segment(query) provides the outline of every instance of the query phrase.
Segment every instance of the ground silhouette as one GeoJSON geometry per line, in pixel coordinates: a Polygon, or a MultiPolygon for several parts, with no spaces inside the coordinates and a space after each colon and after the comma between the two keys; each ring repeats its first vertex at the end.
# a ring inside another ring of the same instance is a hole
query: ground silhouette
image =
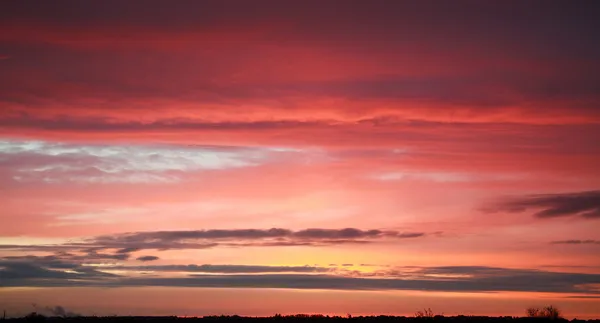
{"type": "Polygon", "coordinates": [[[333,316],[300,314],[296,315],[278,315],[266,317],[220,316],[188,317],[184,318],[173,316],[121,316],[99,317],[95,316],[87,317],[48,317],[33,313],[25,317],[3,320],[7,323],[35,322],[54,323],[225,323],[229,322],[244,323],[306,323],[310,322],[323,323],[385,323],[389,322],[398,323],[423,323],[427,322],[434,323],[507,323],[565,322],[582,323],[600,323],[600,319],[590,320],[581,320],[577,319],[569,320],[562,318],[518,317],[507,316],[499,317],[477,316],[448,316],[436,315],[432,317],[378,316],[333,316]]]}

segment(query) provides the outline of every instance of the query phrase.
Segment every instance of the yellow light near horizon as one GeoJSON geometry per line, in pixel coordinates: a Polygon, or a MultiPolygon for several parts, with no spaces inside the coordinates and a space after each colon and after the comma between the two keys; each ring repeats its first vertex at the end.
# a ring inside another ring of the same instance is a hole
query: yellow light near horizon
{"type": "Polygon", "coordinates": [[[0,245],[17,245],[21,246],[30,245],[40,245],[61,244],[65,243],[73,239],[57,238],[45,238],[25,236],[18,236],[16,237],[0,237],[0,245]]]}

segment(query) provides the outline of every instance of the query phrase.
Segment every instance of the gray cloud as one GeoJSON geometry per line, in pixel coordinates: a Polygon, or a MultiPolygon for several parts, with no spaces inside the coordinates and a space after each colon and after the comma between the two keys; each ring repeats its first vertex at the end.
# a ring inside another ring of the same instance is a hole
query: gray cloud
{"type": "Polygon", "coordinates": [[[161,258],[157,257],[158,256],[142,256],[137,258],[136,259],[136,260],[144,262],[153,261],[155,261],[161,258]]]}
{"type": "MultiPolygon", "coordinates": [[[[5,282],[9,280],[17,280],[40,279],[53,279],[70,278],[75,276],[64,271],[53,270],[57,268],[39,266],[31,263],[21,262],[3,262],[0,262],[2,268],[0,271],[0,287],[4,281],[5,282]]],[[[62,267],[57,269],[63,269],[62,267]]]]}
{"type": "MultiPolygon", "coordinates": [[[[40,181],[53,183],[62,181],[95,183],[100,182],[172,182],[182,180],[182,172],[208,171],[255,166],[265,163],[270,159],[286,154],[275,148],[197,146],[175,145],[110,145],[90,144],[86,145],[39,141],[0,140],[0,167],[4,166],[11,170],[15,181],[24,182],[40,181]]],[[[77,222],[77,218],[66,218],[65,222],[77,222]]]]}
{"type": "Polygon", "coordinates": [[[109,254],[95,253],[87,253],[89,254],[83,256],[79,256],[80,259],[85,260],[126,260],[130,258],[130,255],[126,253],[109,254]]]}
{"type": "Polygon", "coordinates": [[[332,268],[312,266],[212,265],[168,265],[132,266],[118,265],[106,267],[94,267],[58,260],[53,257],[24,256],[20,258],[0,258],[0,286],[29,286],[33,287],[66,286],[100,286],[104,287],[149,286],[207,287],[230,288],[285,288],[308,289],[375,290],[469,291],[474,292],[509,291],[525,291],[586,294],[599,294],[592,286],[600,283],[600,274],[594,274],[570,272],[559,272],[531,269],[519,269],[481,266],[449,266],[427,267],[409,266],[389,268],[369,273],[353,271],[342,268],[332,268]],[[162,272],[160,276],[152,276],[140,277],[127,275],[138,271],[151,272],[162,272]],[[183,277],[168,277],[169,272],[188,273],[183,277]],[[113,274],[105,270],[118,270],[120,275],[113,274]]]}
{"type": "MultiPolygon", "coordinates": [[[[397,242],[401,240],[412,239],[428,236],[422,232],[403,232],[392,230],[363,230],[354,228],[334,229],[313,228],[295,231],[281,228],[269,229],[192,230],[182,231],[154,231],[126,233],[93,237],[78,241],[52,245],[0,245],[0,249],[25,252],[36,252],[53,253],[48,256],[17,256],[3,258],[14,260],[63,263],[116,262],[130,260],[132,252],[148,250],[203,249],[222,247],[237,248],[250,247],[331,246],[349,244],[364,244],[388,242],[397,242]]],[[[138,256],[137,261],[153,261],[159,259],[156,255],[138,256]]]]}
{"type": "Polygon", "coordinates": [[[137,251],[139,251],[139,249],[138,248],[130,247],[128,248],[123,248],[116,251],[116,253],[120,254],[125,253],[129,253],[137,251]]]}
{"type": "Polygon", "coordinates": [[[53,255],[39,256],[30,255],[20,256],[7,256],[0,259],[1,260],[16,263],[33,263],[41,265],[46,268],[72,270],[81,269],[81,264],[103,262],[116,262],[128,260],[130,258],[130,254],[110,254],[88,253],[83,253],[77,254],[59,251],[54,253],[53,255]]]}
{"type": "Polygon", "coordinates": [[[271,266],[249,265],[210,265],[212,264],[196,265],[192,264],[190,265],[167,265],[145,266],[123,266],[113,267],[114,269],[125,270],[148,271],[166,272],[215,273],[233,274],[234,273],[281,273],[285,272],[306,273],[314,273],[331,271],[331,269],[322,267],[308,266],[271,266]]]}
{"type": "Polygon", "coordinates": [[[467,275],[479,278],[488,277],[500,277],[517,276],[530,275],[549,274],[547,273],[556,274],[556,273],[537,270],[525,269],[513,269],[497,267],[479,266],[439,266],[437,267],[400,267],[400,269],[415,269],[417,273],[425,275],[467,275]]]}
{"type": "Polygon", "coordinates": [[[240,275],[214,276],[208,275],[183,278],[133,279],[122,282],[126,285],[139,286],[151,285],[156,286],[222,287],[288,288],[309,289],[379,290],[414,290],[437,291],[527,291],[550,292],[568,292],[577,293],[594,291],[579,288],[575,285],[586,284],[592,284],[600,282],[600,275],[549,273],[539,272],[541,273],[522,274],[466,279],[411,279],[346,277],[330,275],[303,275],[299,274],[291,275],[286,274],[270,275],[240,275]]]}
{"type": "Polygon", "coordinates": [[[558,241],[552,241],[551,244],[600,244],[600,240],[560,240],[558,241]]]}
{"type": "MultiPolygon", "coordinates": [[[[165,266],[153,266],[147,267],[167,271],[177,271],[182,270],[212,274],[191,274],[186,277],[156,277],[94,276],[93,272],[83,275],[84,279],[74,279],[74,274],[65,273],[49,275],[46,271],[34,270],[36,264],[30,264],[27,268],[21,264],[10,268],[24,271],[28,275],[12,276],[4,276],[6,269],[0,271],[3,275],[1,286],[96,286],[101,287],[150,286],[236,288],[277,288],[310,289],[365,290],[400,290],[484,292],[503,291],[519,291],[588,294],[599,293],[589,286],[600,283],[600,274],[553,272],[541,270],[499,268],[476,266],[412,267],[400,267],[389,271],[380,277],[366,276],[348,276],[343,272],[323,274],[326,269],[317,267],[255,266],[233,265],[165,266]],[[291,271],[300,272],[292,274],[286,273],[291,271]]],[[[146,267],[130,267],[131,270],[139,270],[146,267]]]]}
{"type": "Polygon", "coordinates": [[[156,249],[160,250],[175,249],[202,249],[220,246],[233,247],[256,246],[315,246],[360,243],[371,243],[376,241],[406,239],[422,237],[427,234],[420,232],[401,232],[390,230],[363,230],[354,228],[334,229],[327,229],[313,228],[295,231],[279,228],[269,229],[196,230],[184,231],[156,231],[128,233],[95,237],[88,239],[73,247],[95,247],[107,249],[112,248],[117,248],[121,250],[139,250],[156,249]]]}
{"type": "Polygon", "coordinates": [[[44,257],[27,256],[20,259],[16,257],[10,257],[0,258],[0,287],[13,286],[20,286],[23,282],[33,286],[38,285],[53,284],[59,286],[66,283],[75,285],[79,283],[84,285],[93,281],[98,281],[118,276],[113,274],[97,270],[91,267],[85,266],[75,263],[62,261],[44,257]]]}
{"type": "Polygon", "coordinates": [[[539,194],[509,199],[487,208],[488,211],[501,211],[515,213],[519,213],[527,211],[534,211],[534,216],[541,218],[551,218],[575,216],[586,219],[600,219],[600,191],[584,191],[580,192],[553,194],[539,194]]]}
{"type": "Polygon", "coordinates": [[[335,125],[336,122],[332,120],[310,121],[293,121],[283,120],[267,121],[239,122],[230,121],[224,122],[217,122],[177,119],[171,120],[167,119],[146,123],[132,121],[116,123],[102,119],[65,117],[48,119],[42,119],[27,115],[13,118],[0,118],[0,126],[8,128],[41,128],[49,130],[67,130],[88,131],[92,132],[99,131],[120,131],[133,132],[147,130],[215,130],[242,131],[246,130],[259,131],[277,130],[295,128],[301,129],[327,127],[335,125]]]}
{"type": "MultiPolygon", "coordinates": [[[[240,102],[258,102],[285,112],[292,106],[306,106],[299,98],[338,98],[356,102],[372,99],[396,100],[396,104],[386,104],[386,109],[406,110],[405,100],[429,103],[420,117],[426,119],[440,114],[429,112],[430,106],[453,104],[460,107],[452,116],[460,120],[460,115],[506,115],[502,109],[519,106],[535,115],[549,109],[594,120],[598,119],[599,88],[597,26],[597,7],[567,4],[546,6],[542,14],[531,4],[475,4],[471,2],[429,5],[385,1],[351,2],[341,12],[335,2],[303,1],[301,5],[269,1],[249,4],[244,1],[215,2],[198,4],[189,2],[173,8],[154,1],[141,12],[137,6],[113,1],[82,7],[65,1],[51,5],[20,1],[2,5],[0,13],[3,26],[13,31],[0,39],[2,46],[3,72],[0,76],[0,96],[5,104],[16,103],[0,120],[0,126],[9,130],[40,134],[36,130],[52,131],[133,132],[156,131],[280,131],[284,129],[330,129],[342,120],[310,122],[267,120],[256,122],[211,122],[207,120],[181,120],[190,115],[205,115],[204,103],[218,103],[238,107],[240,102]],[[342,54],[346,63],[371,61],[390,68],[386,76],[379,68],[329,80],[300,80],[296,77],[262,77],[255,70],[276,71],[295,58],[294,50],[280,48],[282,43],[315,49],[315,53],[330,53],[329,58],[342,54]],[[161,109],[160,105],[177,105],[181,116],[141,122],[135,117],[122,117],[134,110],[161,109]],[[398,67],[399,55],[403,51],[409,60],[408,65],[426,66],[434,72],[440,65],[444,71],[437,75],[416,75],[398,67]],[[205,50],[215,45],[205,37],[213,32],[233,35],[226,50],[205,50]],[[82,105],[115,111],[123,108],[123,113],[93,117],[79,109],[82,105]],[[131,59],[136,55],[123,55],[124,46],[139,51],[141,45],[148,60],[131,59]],[[260,42],[273,42],[276,46],[250,46],[257,22],[260,42]],[[548,67],[543,75],[523,67],[533,65],[548,67]],[[94,50],[80,50],[79,46],[106,46],[100,55],[94,50]],[[170,52],[172,46],[164,46],[165,41],[178,44],[176,54],[170,52]],[[245,75],[244,80],[232,81],[232,75],[245,75]],[[119,33],[106,33],[107,27],[120,29],[119,33]],[[522,62],[511,68],[504,68],[508,62],[522,62]],[[191,52],[181,50],[179,45],[192,46],[191,52]],[[286,17],[283,25],[272,17],[286,17]],[[557,104],[547,104],[539,100],[551,100],[557,104]],[[72,90],[72,84],[78,84],[77,92],[72,90]],[[243,8],[232,13],[230,7],[243,8]],[[416,39],[424,43],[414,47],[416,39]],[[427,20],[427,28],[419,28],[427,20]]],[[[170,181],[171,177],[134,177],[112,176],[111,181],[170,181]]],[[[362,112],[372,112],[372,104],[363,104],[362,112]]],[[[391,137],[407,140],[398,129],[391,137]]],[[[343,136],[360,137],[349,132],[343,136]]],[[[311,136],[327,137],[317,133],[311,136]]]]}

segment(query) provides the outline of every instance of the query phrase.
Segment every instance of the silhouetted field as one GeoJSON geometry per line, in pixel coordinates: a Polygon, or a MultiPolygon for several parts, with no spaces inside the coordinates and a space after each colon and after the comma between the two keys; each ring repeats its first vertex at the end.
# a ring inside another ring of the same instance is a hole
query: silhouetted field
{"type": "Polygon", "coordinates": [[[123,316],[101,317],[29,317],[6,319],[5,323],[28,322],[65,323],[197,323],[219,323],[232,322],[255,323],[279,323],[328,322],[333,323],[337,322],[344,323],[384,323],[388,322],[405,323],[423,323],[427,322],[444,323],[477,323],[481,322],[490,323],[519,323],[552,322],[575,322],[600,323],[600,319],[590,320],[581,320],[577,319],[569,320],[560,318],[556,319],[505,316],[501,317],[473,316],[439,316],[422,318],[398,316],[362,316],[350,317],[310,315],[278,316],[269,317],[216,316],[209,316],[194,318],[166,317],[147,317],[133,316],[129,317],[123,316]]]}

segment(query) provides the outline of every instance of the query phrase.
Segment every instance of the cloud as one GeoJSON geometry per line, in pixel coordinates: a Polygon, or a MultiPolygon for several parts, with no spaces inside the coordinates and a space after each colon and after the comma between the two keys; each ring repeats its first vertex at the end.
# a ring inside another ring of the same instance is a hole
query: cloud
{"type": "Polygon", "coordinates": [[[148,286],[217,287],[282,288],[309,289],[375,290],[403,290],[487,292],[494,291],[526,291],[568,293],[593,292],[593,290],[582,289],[578,285],[592,284],[600,282],[600,275],[567,273],[532,272],[489,277],[457,279],[411,279],[346,277],[331,275],[273,274],[263,275],[207,275],[184,278],[158,278],[154,279],[140,278],[129,279],[121,282],[126,286],[148,286]]]}
{"type": "Polygon", "coordinates": [[[86,281],[100,280],[104,278],[116,277],[116,275],[110,273],[99,271],[91,267],[87,267],[76,263],[58,260],[49,260],[33,256],[28,259],[11,259],[8,257],[0,258],[0,287],[7,286],[11,286],[16,282],[26,281],[34,285],[41,282],[47,281],[53,284],[59,285],[68,282],[81,282],[85,284],[86,281]]]}
{"type": "Polygon", "coordinates": [[[334,229],[327,229],[313,228],[295,231],[279,228],[265,229],[200,230],[188,231],[158,231],[140,232],[94,237],[86,240],[81,246],[97,246],[103,248],[134,248],[138,250],[151,249],[165,250],[170,249],[202,249],[220,246],[238,247],[251,246],[293,246],[330,245],[354,243],[369,243],[377,241],[419,238],[425,236],[425,232],[401,232],[390,230],[363,230],[354,228],[334,229]]]}
{"type": "MultiPolygon", "coordinates": [[[[12,57],[3,68],[0,90],[3,106],[11,102],[12,109],[0,116],[0,126],[11,134],[18,132],[43,136],[49,132],[123,132],[136,139],[184,133],[185,140],[201,140],[199,136],[188,136],[189,130],[258,131],[332,127],[354,113],[376,119],[389,114],[401,119],[452,122],[475,122],[560,123],[598,123],[598,72],[588,66],[600,53],[592,26],[598,24],[594,10],[582,10],[584,6],[564,5],[566,10],[549,9],[532,18],[530,5],[521,5],[509,10],[505,5],[455,4],[460,10],[433,10],[427,5],[349,3],[341,13],[336,6],[314,2],[304,5],[282,5],[273,0],[251,5],[236,1],[234,13],[215,3],[200,6],[191,3],[163,10],[163,5],[149,6],[143,15],[135,7],[112,2],[108,4],[94,4],[91,9],[73,8],[61,10],[64,4],[48,7],[13,4],[2,7],[3,27],[9,31],[0,36],[4,56],[12,57]],[[561,29],[559,22],[569,25],[570,33],[552,32],[561,29]],[[141,46],[147,59],[136,59],[141,46]],[[82,46],[94,49],[102,48],[100,56],[95,50],[80,50],[82,46]],[[426,20],[428,28],[414,28],[426,20]],[[322,108],[321,101],[337,102],[322,108]],[[515,23],[505,28],[507,16],[515,23]],[[286,17],[286,24],[272,17],[286,17]],[[452,36],[439,39],[440,32],[452,36]],[[210,119],[220,113],[221,120],[210,119]],[[77,13],[65,17],[63,12],[77,13]],[[190,50],[181,50],[181,43],[190,50]]],[[[174,181],[171,177],[128,175],[120,179],[136,182],[174,181]]],[[[389,137],[404,138],[400,133],[389,137]]]]}
{"type": "Polygon", "coordinates": [[[500,268],[477,266],[415,267],[399,267],[378,275],[360,274],[349,275],[346,271],[335,272],[326,268],[306,266],[258,266],[236,265],[184,265],[113,267],[107,269],[119,269],[122,275],[98,275],[95,269],[82,273],[60,272],[43,268],[41,264],[30,263],[26,265],[7,262],[1,262],[4,269],[0,270],[3,279],[0,286],[27,286],[31,287],[62,286],[81,286],[114,287],[147,286],[236,288],[280,288],[303,289],[364,290],[415,290],[426,291],[473,292],[518,291],[581,294],[597,294],[597,290],[590,286],[600,283],[600,275],[596,274],[553,272],[541,270],[500,268]],[[148,276],[143,277],[127,276],[126,270],[137,271],[142,270],[167,272],[189,272],[188,277],[148,276]],[[194,274],[199,271],[204,274],[194,274]]]}
{"type": "Polygon", "coordinates": [[[123,248],[116,251],[116,253],[129,253],[141,250],[138,248],[130,247],[128,248],[123,248]]]}
{"type": "Polygon", "coordinates": [[[534,211],[534,216],[538,218],[578,217],[585,219],[600,219],[600,191],[585,191],[581,192],[552,194],[539,194],[509,199],[487,208],[485,210],[494,212],[501,211],[515,213],[521,213],[527,211],[534,211]]]}
{"type": "Polygon", "coordinates": [[[105,254],[93,252],[91,252],[84,256],[80,256],[81,259],[90,260],[125,260],[129,259],[130,255],[126,253],[109,254],[105,254]]]}
{"type": "Polygon", "coordinates": [[[410,238],[423,236],[425,233],[404,233],[395,231],[373,230],[363,230],[354,228],[334,229],[328,229],[312,228],[295,231],[279,228],[273,228],[269,229],[242,229],[220,230],[216,229],[208,230],[182,231],[162,231],[142,232],[112,236],[99,237],[98,240],[123,240],[127,241],[146,240],[174,240],[197,239],[249,239],[282,238],[289,238],[301,240],[353,239],[360,239],[383,238],[387,237],[398,238],[410,238]]]}
{"type": "MultiPolygon", "coordinates": [[[[133,216],[148,211],[143,208],[133,208],[127,207],[125,208],[119,208],[113,209],[109,208],[92,211],[67,213],[67,214],[58,212],[54,213],[48,212],[47,215],[53,216],[54,220],[48,225],[55,227],[94,224],[104,225],[117,223],[126,220],[129,216],[133,216]]],[[[125,181],[125,178],[119,179],[125,181]]]]}
{"type": "Polygon", "coordinates": [[[566,240],[552,241],[551,244],[594,244],[600,244],[600,240],[579,240],[573,239],[575,240],[566,240]]]}
{"type": "Polygon", "coordinates": [[[218,264],[163,265],[131,266],[120,264],[104,266],[96,266],[92,264],[83,264],[46,257],[27,256],[20,259],[0,258],[0,286],[27,286],[31,287],[66,286],[96,286],[101,287],[156,286],[238,288],[338,289],[343,290],[403,290],[489,292],[498,291],[520,291],[583,294],[599,294],[594,285],[600,283],[600,274],[568,272],[557,272],[534,269],[522,269],[480,266],[438,266],[424,267],[416,266],[388,267],[370,272],[351,271],[342,266],[337,268],[313,266],[277,266],[218,264]],[[146,273],[140,276],[140,272],[146,273]]]}
{"type": "Polygon", "coordinates": [[[287,272],[306,273],[311,273],[328,272],[332,270],[330,269],[322,267],[308,266],[271,266],[249,265],[210,265],[212,264],[196,265],[193,264],[189,265],[166,265],[144,266],[122,266],[112,267],[111,269],[140,271],[161,272],[176,272],[199,273],[217,273],[224,274],[247,273],[283,273],[287,272]]]}
{"type": "MultiPolygon", "coordinates": [[[[148,48],[172,51],[183,41],[188,47],[224,43],[241,43],[247,46],[255,41],[277,44],[286,40],[288,45],[299,42],[308,48],[328,41],[335,44],[350,42],[381,49],[383,43],[392,49],[404,48],[407,52],[410,47],[400,45],[414,44],[418,39],[426,43],[435,42],[425,49],[453,51],[452,44],[470,58],[484,53],[492,55],[503,49],[521,58],[540,52],[549,52],[548,57],[580,54],[581,60],[599,52],[598,46],[593,42],[596,10],[585,5],[565,4],[548,6],[544,12],[534,16],[530,15],[535,3],[495,4],[461,1],[451,5],[439,4],[440,10],[433,10],[430,4],[376,1],[368,2],[353,2],[346,4],[342,12],[336,4],[310,0],[297,4],[283,4],[277,1],[263,0],[249,4],[245,1],[205,1],[202,5],[192,2],[169,8],[167,1],[152,1],[146,5],[147,9],[142,13],[135,5],[114,1],[106,1],[83,8],[71,8],[71,15],[65,14],[68,2],[51,6],[43,4],[32,9],[31,2],[27,1],[3,5],[0,17],[10,32],[3,36],[3,40],[12,43],[50,44],[63,47],[122,48],[148,48]],[[572,33],[547,32],[557,30],[566,24],[572,33]],[[514,22],[506,28],[505,21],[512,18],[514,22]],[[413,30],[410,35],[401,34],[402,30],[413,30]],[[421,28],[419,24],[428,21],[428,28],[421,28]],[[465,45],[478,44],[482,46],[474,49],[465,45]],[[273,17],[285,17],[286,24],[273,17]],[[571,34],[580,35],[577,39],[572,39],[571,34]],[[449,38],[439,38],[442,33],[449,38]]],[[[450,57],[455,59],[456,52],[452,51],[450,57]]]]}
{"type": "MultiPolygon", "coordinates": [[[[180,132],[193,130],[216,131],[242,131],[247,130],[260,131],[294,129],[311,129],[339,124],[338,120],[310,120],[306,121],[300,120],[273,119],[263,120],[235,120],[234,116],[227,120],[219,120],[215,121],[192,118],[164,118],[159,115],[157,120],[143,122],[134,119],[116,120],[108,120],[84,116],[66,117],[65,116],[44,118],[21,113],[17,116],[0,118],[0,126],[7,128],[23,129],[28,128],[39,128],[49,130],[65,130],[87,132],[112,132],[119,131],[127,133],[146,131],[176,131],[180,132]]],[[[196,110],[203,111],[203,109],[193,109],[189,112],[196,110]]]]}
{"type": "Polygon", "coordinates": [[[136,258],[136,260],[144,262],[155,261],[160,259],[159,257],[155,256],[143,256],[136,258]]]}
{"type": "MultiPolygon", "coordinates": [[[[296,231],[279,228],[265,229],[200,230],[190,231],[156,231],[128,233],[93,237],[82,240],[52,245],[0,245],[0,249],[24,252],[49,252],[54,254],[45,256],[8,256],[0,259],[7,261],[39,264],[42,272],[47,268],[73,270],[80,270],[85,264],[108,263],[115,269],[117,265],[130,259],[132,252],[148,250],[201,249],[224,247],[236,248],[251,247],[327,246],[350,244],[365,244],[381,242],[392,242],[400,240],[420,238],[427,235],[422,232],[402,232],[391,230],[363,230],[354,228],[334,229],[314,228],[296,231]]],[[[324,268],[306,267],[281,267],[214,265],[166,265],[158,266],[118,267],[124,270],[157,271],[219,272],[226,273],[286,272],[324,272],[324,268]]],[[[153,255],[135,257],[136,261],[147,262],[156,261],[160,257],[153,255]]],[[[59,271],[47,273],[64,275],[59,271]]]]}
{"type": "MultiPolygon", "coordinates": [[[[282,149],[270,148],[236,147],[165,145],[94,145],[68,144],[57,142],[0,140],[0,163],[13,169],[13,179],[23,182],[33,181],[60,182],[65,181],[95,183],[120,182],[138,183],[161,182],[175,182],[181,180],[184,172],[204,171],[256,166],[266,162],[268,158],[277,154],[282,149]]],[[[68,221],[74,221],[90,215],[83,214],[76,217],[64,219],[68,221]]]]}
{"type": "MultiPolygon", "coordinates": [[[[32,265],[38,266],[40,273],[46,270],[52,270],[47,274],[56,274],[61,275],[65,273],[91,273],[102,274],[102,272],[89,271],[94,268],[86,266],[88,264],[107,264],[118,264],[129,260],[130,255],[122,253],[111,254],[105,253],[98,253],[94,251],[90,251],[76,250],[72,253],[61,251],[56,252],[52,255],[40,256],[33,255],[15,256],[10,256],[0,257],[0,267],[3,263],[9,265],[9,269],[18,266],[24,266],[30,270],[37,270],[32,265]]],[[[34,252],[39,250],[33,250],[34,252]]]]}
{"type": "Polygon", "coordinates": [[[0,287],[2,282],[13,279],[47,279],[54,278],[58,279],[63,278],[69,278],[75,275],[67,272],[49,269],[29,263],[23,262],[10,262],[2,261],[0,264],[3,267],[0,270],[0,277],[3,277],[0,281],[0,287]]]}
{"type": "Polygon", "coordinates": [[[525,175],[513,173],[514,174],[487,174],[463,172],[437,172],[415,171],[411,172],[401,171],[396,172],[391,172],[375,174],[372,174],[369,178],[381,181],[428,181],[440,183],[460,183],[473,182],[496,181],[500,182],[505,181],[513,181],[520,180],[526,177],[525,175]]]}
{"type": "MultiPolygon", "coordinates": [[[[41,256],[28,255],[24,256],[6,256],[0,259],[15,261],[26,261],[46,264],[54,267],[69,266],[65,268],[71,268],[72,264],[78,264],[87,262],[106,261],[124,261],[130,259],[130,254],[124,253],[117,253],[113,254],[103,253],[99,253],[94,250],[87,250],[81,247],[77,254],[60,251],[55,251],[53,255],[41,256]]],[[[53,251],[50,249],[40,249],[42,250],[29,249],[33,251],[53,251]]]]}
{"type": "Polygon", "coordinates": [[[392,230],[363,230],[354,228],[332,229],[313,228],[295,231],[281,228],[269,229],[222,229],[178,231],[147,231],[97,236],[60,244],[46,245],[4,245],[0,244],[0,249],[17,251],[40,252],[48,252],[55,253],[54,259],[78,261],[109,260],[129,260],[131,252],[147,250],[204,249],[223,247],[241,248],[246,247],[277,247],[300,246],[330,246],[348,244],[364,244],[389,242],[426,237],[428,234],[424,232],[403,232],[392,230]]]}

